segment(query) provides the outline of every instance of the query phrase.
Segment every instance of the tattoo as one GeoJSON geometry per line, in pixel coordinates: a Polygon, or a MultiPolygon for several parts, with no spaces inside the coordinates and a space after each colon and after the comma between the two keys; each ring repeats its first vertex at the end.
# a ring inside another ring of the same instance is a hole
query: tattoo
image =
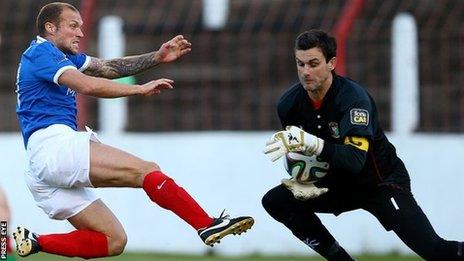
{"type": "Polygon", "coordinates": [[[119,78],[132,75],[137,74],[153,67],[157,65],[158,63],[155,58],[155,52],[145,54],[112,59],[106,60],[101,59],[92,57],[89,65],[84,72],[87,75],[106,78],[111,79],[119,78]]]}

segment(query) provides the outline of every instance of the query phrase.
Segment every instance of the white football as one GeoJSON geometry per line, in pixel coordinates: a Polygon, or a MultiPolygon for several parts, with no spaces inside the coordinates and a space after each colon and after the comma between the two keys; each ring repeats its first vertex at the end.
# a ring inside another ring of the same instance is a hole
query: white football
{"type": "Polygon", "coordinates": [[[289,152],[284,159],[284,164],[285,168],[289,175],[293,177],[293,179],[302,184],[307,183],[313,182],[319,180],[327,175],[330,166],[329,163],[320,160],[320,158],[314,155],[312,156],[307,156],[301,153],[289,152]]]}

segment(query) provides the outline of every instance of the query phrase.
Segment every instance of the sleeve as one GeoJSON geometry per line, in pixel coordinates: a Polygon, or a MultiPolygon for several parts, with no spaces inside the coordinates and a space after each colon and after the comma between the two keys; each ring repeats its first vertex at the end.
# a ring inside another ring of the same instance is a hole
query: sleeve
{"type": "Polygon", "coordinates": [[[345,144],[335,144],[325,141],[323,150],[320,157],[334,166],[352,173],[359,173],[363,168],[366,160],[369,143],[373,136],[373,124],[371,120],[371,114],[373,116],[372,105],[369,99],[359,101],[355,102],[344,108],[344,112],[340,122],[340,135],[345,144]]]}
{"type": "Polygon", "coordinates": [[[90,63],[91,57],[83,53],[80,53],[76,54],[70,54],[66,56],[71,60],[78,70],[82,72],[87,68],[90,63]]]}
{"type": "Polygon", "coordinates": [[[349,136],[357,136],[370,138],[373,137],[373,124],[371,120],[371,115],[373,115],[372,107],[371,103],[367,98],[362,100],[358,101],[351,104],[344,109],[342,118],[340,122],[340,134],[342,138],[349,136]]]}
{"type": "Polygon", "coordinates": [[[332,166],[336,166],[337,168],[345,170],[351,173],[359,173],[363,169],[367,156],[367,152],[355,147],[351,145],[341,144],[335,144],[325,141],[324,143],[324,147],[320,155],[321,159],[327,162],[332,166]]]}
{"type": "Polygon", "coordinates": [[[58,79],[61,74],[65,71],[69,69],[76,69],[76,65],[61,52],[55,48],[49,48],[46,46],[41,47],[37,52],[33,60],[33,65],[35,68],[34,72],[37,78],[56,83],[58,86],[58,79]]]}

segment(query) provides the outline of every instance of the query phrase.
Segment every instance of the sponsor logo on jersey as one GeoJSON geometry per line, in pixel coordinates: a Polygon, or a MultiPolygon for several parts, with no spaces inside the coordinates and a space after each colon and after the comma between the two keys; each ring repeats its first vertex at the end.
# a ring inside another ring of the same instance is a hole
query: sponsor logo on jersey
{"type": "Polygon", "coordinates": [[[328,124],[331,134],[332,137],[335,138],[340,138],[340,133],[338,125],[338,123],[334,122],[329,122],[328,124]]]}
{"type": "Polygon", "coordinates": [[[363,125],[367,126],[369,123],[369,112],[367,111],[368,110],[355,108],[350,110],[350,120],[352,124],[359,125],[363,125]]]}
{"type": "Polygon", "coordinates": [[[76,93],[75,90],[74,90],[70,88],[68,88],[67,91],[66,95],[75,96],[76,93]]]}

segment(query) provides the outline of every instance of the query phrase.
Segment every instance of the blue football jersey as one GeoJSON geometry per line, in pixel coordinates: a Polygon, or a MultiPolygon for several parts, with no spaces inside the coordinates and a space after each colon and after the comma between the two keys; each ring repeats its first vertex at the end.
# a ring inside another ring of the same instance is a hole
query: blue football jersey
{"type": "Polygon", "coordinates": [[[17,103],[16,110],[25,146],[27,146],[28,139],[33,132],[39,129],[44,128],[53,124],[64,124],[76,130],[77,128],[77,117],[76,96],[75,91],[63,85],[58,84],[58,77],[65,71],[69,69],[78,69],[84,72],[90,61],[90,57],[82,53],[76,54],[71,54],[65,53],[58,49],[54,44],[39,36],[38,35],[36,40],[32,41],[28,49],[22,54],[17,73],[16,89],[17,97],[17,103]]]}

